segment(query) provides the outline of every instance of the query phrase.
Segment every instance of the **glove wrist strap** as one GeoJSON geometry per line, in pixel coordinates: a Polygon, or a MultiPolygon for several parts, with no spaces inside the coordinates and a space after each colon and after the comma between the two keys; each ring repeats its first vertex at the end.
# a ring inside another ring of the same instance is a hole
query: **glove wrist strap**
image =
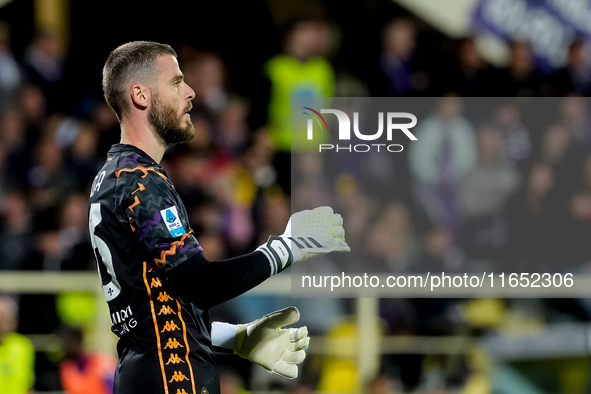
{"type": "Polygon", "coordinates": [[[291,265],[293,261],[293,255],[289,245],[289,240],[282,236],[270,236],[267,242],[256,249],[264,253],[270,262],[271,270],[271,275],[275,275],[291,265]]]}

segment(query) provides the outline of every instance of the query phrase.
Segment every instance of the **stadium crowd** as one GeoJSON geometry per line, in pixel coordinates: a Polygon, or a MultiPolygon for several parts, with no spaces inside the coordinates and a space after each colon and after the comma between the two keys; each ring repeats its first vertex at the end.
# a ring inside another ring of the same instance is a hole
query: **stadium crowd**
{"type": "MultiPolygon", "coordinates": [[[[586,96],[591,90],[591,64],[587,44],[576,39],[571,45],[566,65],[549,76],[539,72],[527,42],[511,42],[508,64],[495,67],[482,57],[472,37],[447,41],[446,58],[432,59],[417,46],[421,32],[413,18],[399,18],[383,26],[382,47],[366,74],[345,73],[346,65],[336,63],[335,26],[323,19],[300,19],[292,24],[283,41],[283,51],[260,66],[262,84],[256,100],[235,93],[222,56],[187,45],[176,47],[186,82],[197,92],[191,117],[197,132],[194,142],[169,149],[163,163],[190,213],[191,224],[209,259],[216,260],[251,251],[273,234],[282,234],[294,201],[302,206],[330,200],[343,216],[351,254],[334,263],[340,271],[355,267],[357,261],[372,262],[364,270],[379,272],[495,270],[522,272],[578,272],[588,269],[591,246],[586,237],[591,227],[591,110],[586,96]],[[301,155],[293,164],[302,181],[292,183],[289,142],[282,137],[289,114],[288,94],[325,96],[444,97],[415,129],[420,144],[409,144],[402,154],[375,156],[367,167],[333,169],[329,177],[318,155],[301,155]],[[473,102],[490,105],[486,114],[472,112],[473,102]],[[541,97],[556,97],[545,102],[550,110],[540,110],[541,97]],[[504,97],[508,99],[473,99],[468,97],[504,97]],[[449,138],[438,138],[450,129],[449,138]]],[[[59,107],[68,56],[55,32],[43,31],[36,35],[21,58],[11,53],[8,24],[0,25],[0,270],[96,270],[87,232],[87,204],[90,185],[111,144],[119,142],[118,120],[101,98],[81,97],[75,111],[65,111],[59,107]]],[[[492,328],[458,317],[459,300],[433,299],[382,299],[380,308],[387,334],[440,335],[492,328]]],[[[424,373],[424,356],[385,356],[382,374],[371,386],[375,393],[393,382],[403,389],[459,387],[470,378],[470,368],[461,365],[445,373],[440,382],[424,373]]],[[[17,331],[22,334],[56,333],[62,324],[54,295],[21,295],[17,331]]],[[[589,321],[591,307],[578,300],[543,300],[538,316],[545,321],[589,321]]],[[[350,299],[307,303],[311,316],[325,316],[309,324],[312,334],[325,334],[339,317],[351,311],[350,299]]],[[[247,322],[271,305],[284,303],[261,298],[254,300],[239,300],[213,312],[214,317],[247,322]]],[[[55,360],[38,353],[35,386],[38,391],[61,389],[55,360]]],[[[333,387],[310,362],[296,392],[333,387]]],[[[251,386],[248,366],[227,362],[240,373],[227,372],[225,384],[251,386]]],[[[512,300],[497,301],[502,308],[511,308],[512,300]]]]}

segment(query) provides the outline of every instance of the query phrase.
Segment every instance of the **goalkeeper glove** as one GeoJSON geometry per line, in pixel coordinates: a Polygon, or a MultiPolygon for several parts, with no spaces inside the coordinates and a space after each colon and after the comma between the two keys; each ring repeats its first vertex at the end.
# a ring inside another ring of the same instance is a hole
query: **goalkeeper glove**
{"type": "Polygon", "coordinates": [[[308,347],[310,338],[306,327],[292,328],[283,329],[282,326],[292,324],[298,321],[300,316],[298,309],[294,307],[288,307],[269,314],[253,322],[242,325],[235,325],[217,322],[212,323],[212,341],[214,345],[230,349],[243,358],[258,364],[271,372],[290,379],[298,377],[298,365],[302,363],[306,356],[305,351],[308,347]]]}
{"type": "Polygon", "coordinates": [[[256,249],[266,254],[272,265],[272,274],[276,274],[289,266],[293,263],[302,261],[335,251],[347,253],[350,249],[344,238],[343,220],[340,214],[334,213],[332,207],[324,206],[314,209],[297,212],[290,217],[285,232],[279,236],[271,236],[266,243],[256,249]]]}

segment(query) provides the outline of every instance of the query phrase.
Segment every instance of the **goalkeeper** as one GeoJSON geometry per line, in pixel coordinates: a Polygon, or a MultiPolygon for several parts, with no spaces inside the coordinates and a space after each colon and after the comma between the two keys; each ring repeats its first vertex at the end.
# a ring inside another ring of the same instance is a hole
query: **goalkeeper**
{"type": "Polygon", "coordinates": [[[252,323],[238,326],[222,323],[209,324],[208,309],[245,292],[295,263],[333,251],[348,251],[340,216],[327,206],[300,212],[291,216],[284,234],[274,236],[252,253],[221,261],[208,261],[190,227],[186,210],[160,162],[168,145],[191,141],[195,134],[189,113],[194,92],[184,81],[174,50],[169,45],[141,41],[124,44],[112,51],[103,68],[104,97],[120,121],[121,141],[109,150],[106,163],[94,179],[90,195],[89,228],[103,290],[111,313],[112,331],[120,337],[117,348],[119,357],[114,384],[114,394],[193,394],[220,393],[219,381],[214,352],[215,346],[225,348],[284,377],[295,378],[309,342],[306,327],[282,328],[298,321],[300,313],[293,307],[274,312],[252,323]]]}

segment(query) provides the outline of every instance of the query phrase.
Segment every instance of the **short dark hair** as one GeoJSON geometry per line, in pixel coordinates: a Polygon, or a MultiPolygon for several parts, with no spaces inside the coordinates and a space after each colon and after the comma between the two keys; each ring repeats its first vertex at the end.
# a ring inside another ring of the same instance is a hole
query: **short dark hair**
{"type": "Polygon", "coordinates": [[[103,68],[102,83],[104,96],[107,103],[113,110],[120,121],[127,108],[125,99],[127,87],[132,83],[140,82],[150,86],[154,83],[157,76],[156,60],[159,56],[170,55],[177,57],[176,53],[172,47],[166,44],[146,41],[135,41],[121,45],[111,52],[103,68]]]}

